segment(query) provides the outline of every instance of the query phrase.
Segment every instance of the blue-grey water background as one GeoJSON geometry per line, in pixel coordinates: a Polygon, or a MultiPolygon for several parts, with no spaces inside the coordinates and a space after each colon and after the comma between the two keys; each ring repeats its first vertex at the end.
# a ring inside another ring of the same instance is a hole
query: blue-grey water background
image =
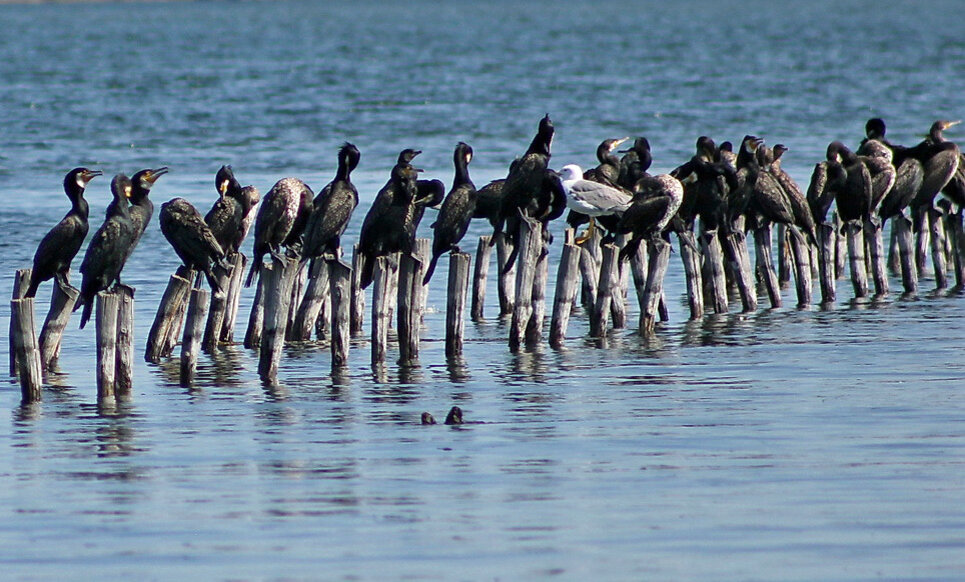
{"type": "MultiPolygon", "coordinates": [[[[852,305],[845,281],[831,310],[786,308],[686,322],[680,264],[674,255],[668,281],[672,322],[647,341],[631,330],[614,332],[606,349],[587,341],[587,319],[576,314],[564,349],[510,353],[491,299],[485,324],[467,324],[465,363],[448,365],[443,353],[445,264],[431,286],[419,368],[373,376],[364,337],[354,344],[347,377],[333,382],[327,346],[312,344],[287,349],[276,389],[258,382],[256,355],[236,345],[202,361],[196,389],[178,388],[173,366],[136,365],[134,401],[111,414],[100,414],[95,403],[93,330],[68,329],[58,375],[39,406],[23,409],[12,381],[0,393],[0,579],[291,579],[948,580],[965,578],[965,296],[924,291],[916,298],[852,305]],[[422,410],[441,418],[452,404],[463,407],[468,425],[420,427],[422,410]]],[[[40,238],[68,209],[60,184],[65,171],[80,164],[105,171],[87,190],[95,224],[104,216],[110,174],[170,165],[151,196],[157,203],[181,195],[205,209],[214,201],[213,173],[225,162],[264,193],[279,178],[297,175],[317,190],[334,175],[336,148],[347,139],[361,148],[362,162],[354,176],[362,196],[348,242],[402,147],[418,147],[426,175],[450,182],[452,147],[462,139],[476,149],[471,172],[478,186],[504,175],[510,161],[525,150],[541,116],[549,111],[558,127],[552,164],[589,163],[603,138],[645,135],[654,147],[654,170],[666,172],[689,157],[697,135],[736,141],[747,132],[790,146],[783,165],[803,185],[831,139],[856,144],[868,117],[883,116],[896,143],[916,142],[934,119],[965,117],[965,3],[945,1],[667,2],[237,2],[0,6],[0,294],[9,297],[14,269],[27,267],[40,238]]],[[[139,356],[165,281],[178,262],[154,221],[124,272],[136,289],[136,342],[139,356]]],[[[49,286],[39,293],[38,318],[45,312],[49,286]]],[[[465,248],[488,227],[473,226],[465,248]]],[[[8,324],[9,306],[3,303],[0,328],[8,324]]]]}

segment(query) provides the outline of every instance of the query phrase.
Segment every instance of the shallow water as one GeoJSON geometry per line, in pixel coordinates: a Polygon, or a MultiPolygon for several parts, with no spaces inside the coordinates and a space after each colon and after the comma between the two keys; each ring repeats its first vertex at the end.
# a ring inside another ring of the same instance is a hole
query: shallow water
{"type": "MultiPolygon", "coordinates": [[[[287,347],[277,388],[261,386],[255,354],[235,345],[201,361],[196,389],[178,388],[175,364],[136,366],[134,401],[109,414],[95,407],[93,330],[67,332],[58,374],[39,405],[23,409],[13,382],[0,395],[0,509],[0,559],[4,579],[366,579],[951,580],[965,572],[965,430],[963,297],[930,291],[925,279],[920,296],[852,304],[850,284],[839,281],[839,302],[829,310],[785,308],[688,321],[677,255],[667,278],[672,321],[649,340],[618,330],[599,348],[582,313],[573,318],[565,347],[512,354],[506,347],[507,323],[494,319],[494,287],[485,323],[467,324],[465,361],[447,363],[443,345],[445,260],[431,285],[419,367],[372,372],[364,337],[354,343],[347,375],[332,379],[326,345],[287,347]],[[467,425],[420,427],[422,410],[442,419],[453,404],[464,408],[467,425]]],[[[153,194],[156,203],[181,195],[206,208],[214,200],[213,174],[223,162],[264,192],[281,176],[300,176],[317,189],[332,177],[338,144],[350,139],[363,153],[355,179],[362,197],[349,242],[400,148],[418,146],[427,176],[451,180],[451,148],[462,139],[476,149],[471,172],[478,185],[504,174],[511,159],[524,151],[542,114],[549,111],[557,126],[553,165],[591,164],[596,143],[609,136],[646,135],[653,145],[656,171],[667,171],[686,159],[698,134],[736,141],[749,132],[790,146],[784,166],[803,185],[831,139],[857,143],[867,117],[883,116],[896,143],[914,143],[935,118],[962,118],[965,44],[954,25],[965,13],[959,2],[749,3],[733,6],[695,0],[681,3],[406,3],[402,5],[270,2],[0,6],[0,136],[0,293],[9,296],[13,270],[27,266],[41,235],[67,210],[59,187],[64,173],[78,164],[114,172],[169,165],[153,194]]],[[[166,278],[178,262],[154,223],[124,272],[136,290],[136,336],[140,353],[166,278]]],[[[102,177],[87,190],[96,222],[110,197],[102,177]]],[[[467,250],[487,228],[476,224],[467,239],[467,250]]]]}

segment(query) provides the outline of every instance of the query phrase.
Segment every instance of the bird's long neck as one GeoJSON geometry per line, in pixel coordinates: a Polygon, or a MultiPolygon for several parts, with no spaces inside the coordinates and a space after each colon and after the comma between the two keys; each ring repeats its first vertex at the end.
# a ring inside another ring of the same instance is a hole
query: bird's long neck
{"type": "Polygon", "coordinates": [[[454,163],[455,170],[454,177],[453,186],[463,185],[470,182],[469,172],[468,171],[468,163],[466,160],[464,155],[459,154],[455,156],[454,163]]]}

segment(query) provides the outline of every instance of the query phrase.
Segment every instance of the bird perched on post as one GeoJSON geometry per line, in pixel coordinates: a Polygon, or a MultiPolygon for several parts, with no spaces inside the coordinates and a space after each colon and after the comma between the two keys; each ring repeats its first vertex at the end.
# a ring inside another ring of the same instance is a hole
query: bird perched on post
{"type": "Polygon", "coordinates": [[[454,157],[455,174],[451,190],[443,202],[438,218],[432,225],[434,232],[432,248],[432,256],[423,281],[426,285],[431,278],[438,260],[445,251],[458,252],[458,244],[464,236],[475,211],[477,193],[474,185],[469,176],[468,167],[473,155],[473,149],[467,144],[460,142],[455,148],[454,157]]]}
{"type": "Polygon", "coordinates": [[[621,215],[630,205],[632,196],[619,188],[599,182],[584,179],[582,170],[577,164],[568,164],[561,169],[560,174],[561,183],[566,195],[566,205],[572,211],[589,217],[589,228],[583,240],[588,239],[592,235],[592,231],[595,227],[595,217],[621,215]]]}
{"type": "Polygon", "coordinates": [[[276,183],[264,197],[255,220],[255,235],[252,264],[245,284],[250,287],[263,265],[264,254],[270,253],[275,257],[281,259],[282,246],[290,247],[298,242],[312,206],[313,192],[302,180],[295,178],[284,178],[276,183]]]}
{"type": "Polygon", "coordinates": [[[70,265],[83,243],[89,230],[88,218],[89,214],[89,206],[83,196],[86,186],[94,177],[102,175],[102,172],[81,167],[73,169],[65,176],[63,184],[65,192],[71,203],[71,210],[46,234],[35,252],[29,285],[24,297],[34,297],[40,283],[55,277],[58,285],[63,289],[70,287],[68,277],[70,265]]]}
{"type": "Polygon", "coordinates": [[[338,250],[340,246],[340,239],[358,203],[357,189],[351,181],[351,172],[359,165],[360,153],[354,144],[344,143],[338,153],[338,168],[334,179],[323,188],[313,202],[313,209],[306,226],[303,250],[303,260],[330,254],[334,260],[338,260],[338,250]]]}
{"type": "Polygon", "coordinates": [[[196,208],[183,198],[175,198],[162,205],[159,219],[161,232],[172,246],[186,268],[204,273],[213,291],[220,292],[220,287],[212,271],[212,265],[224,258],[225,253],[207,224],[196,208]]]}
{"type": "Polygon", "coordinates": [[[620,260],[627,259],[636,253],[642,240],[659,236],[666,228],[679,209],[683,199],[684,191],[682,183],[678,179],[666,174],[654,176],[646,176],[640,179],[635,186],[631,204],[623,213],[617,229],[619,233],[631,234],[631,238],[621,250],[619,256],[620,260]]]}

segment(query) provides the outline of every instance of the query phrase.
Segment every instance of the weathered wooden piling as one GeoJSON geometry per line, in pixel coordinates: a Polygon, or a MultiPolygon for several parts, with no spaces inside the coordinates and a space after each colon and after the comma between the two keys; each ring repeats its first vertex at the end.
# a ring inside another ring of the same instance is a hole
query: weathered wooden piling
{"type": "Polygon", "coordinates": [[[722,238],[722,242],[728,262],[734,275],[734,279],[741,299],[743,312],[747,313],[757,310],[757,296],[754,276],[750,264],[749,253],[746,243],[746,238],[743,232],[739,230],[735,230],[722,238]]]}
{"type": "Polygon", "coordinates": [[[42,369],[48,372],[55,368],[59,355],[63,334],[69,322],[73,308],[79,295],[79,290],[69,286],[65,289],[55,282],[52,293],[50,305],[39,339],[41,354],[42,369]]]}
{"type": "MultiPolygon", "coordinates": [[[[619,254],[618,252],[617,263],[617,278],[615,287],[611,297],[611,323],[613,329],[622,329],[626,327],[627,317],[627,303],[628,289],[630,274],[630,268],[627,260],[619,260],[619,254]]],[[[622,250],[628,239],[627,235],[618,236],[615,243],[618,249],[622,250]]]]}
{"type": "MultiPolygon", "coordinates": [[[[42,397],[42,387],[43,379],[40,352],[35,331],[34,316],[34,299],[22,297],[11,299],[11,327],[10,331],[12,342],[10,350],[14,366],[14,373],[19,376],[23,404],[40,401],[42,397]]],[[[29,281],[29,272],[26,279],[29,281]]]]}
{"type": "Polygon", "coordinates": [[[364,291],[361,287],[361,276],[362,268],[365,258],[361,253],[359,249],[359,245],[356,243],[353,247],[352,265],[351,272],[352,277],[350,330],[352,334],[359,334],[363,333],[364,320],[365,298],[364,291]]]}
{"type": "Polygon", "coordinates": [[[484,309],[486,289],[491,252],[491,247],[489,243],[492,238],[487,235],[479,237],[478,243],[472,283],[472,289],[471,310],[470,314],[473,321],[482,321],[484,318],[484,309]]]}
{"type": "Polygon", "coordinates": [[[653,333],[659,312],[660,303],[663,292],[663,284],[666,271],[668,266],[671,247],[669,243],[661,239],[654,239],[648,246],[648,270],[645,293],[642,302],[645,306],[640,315],[640,334],[649,335],[653,333]]]}
{"type": "Polygon", "coordinates": [[[507,271],[506,266],[513,249],[513,245],[505,233],[498,233],[496,242],[498,274],[497,287],[500,309],[500,316],[512,315],[516,299],[515,295],[516,263],[507,271]]]}
{"type": "Polygon", "coordinates": [[[207,320],[203,331],[202,350],[208,353],[215,352],[221,340],[223,326],[225,322],[225,316],[228,306],[231,281],[233,273],[232,267],[227,268],[219,263],[213,267],[214,278],[217,283],[218,289],[212,289],[210,296],[210,304],[207,310],[207,320]]]}
{"type": "Polygon", "coordinates": [[[599,265],[597,264],[593,254],[584,243],[578,246],[581,249],[579,266],[581,277],[580,297],[582,306],[586,313],[592,313],[596,302],[596,297],[598,292],[599,274],[599,265]]]}
{"type": "MultiPolygon", "coordinates": [[[[196,372],[198,357],[201,350],[206,318],[209,312],[209,293],[206,289],[196,288],[191,290],[184,328],[184,333],[181,348],[179,382],[181,387],[189,387],[193,386],[196,372]]],[[[269,271],[262,271],[263,278],[269,271]]]]}
{"type": "Polygon", "coordinates": [[[599,272],[599,281],[596,287],[596,298],[593,308],[590,313],[590,337],[602,337],[606,335],[609,320],[612,297],[618,282],[618,256],[619,250],[614,244],[605,244],[602,249],[602,260],[599,272]]]}
{"type": "Polygon", "coordinates": [[[840,279],[845,278],[846,269],[848,261],[848,255],[847,241],[843,231],[843,224],[837,212],[832,212],[832,222],[836,239],[835,246],[835,278],[840,279]]]}
{"type": "Polygon", "coordinates": [[[468,291],[470,266],[470,256],[465,253],[454,253],[450,254],[447,288],[446,329],[445,336],[445,354],[449,358],[463,354],[463,344],[466,296],[468,291]]]}
{"type": "Polygon", "coordinates": [[[331,364],[333,371],[343,368],[347,364],[351,333],[351,284],[352,276],[351,269],[339,261],[335,261],[329,265],[329,280],[332,318],[331,333],[331,364]]]}
{"type": "Polygon", "coordinates": [[[847,240],[850,269],[855,298],[865,298],[868,294],[867,271],[865,260],[865,246],[864,233],[861,225],[854,221],[850,221],[844,224],[845,235],[847,240]]]}
{"type": "Polygon", "coordinates": [[[576,298],[578,286],[580,280],[579,263],[582,249],[574,244],[566,244],[563,249],[558,269],[554,298],[554,303],[549,341],[550,345],[554,348],[559,348],[564,341],[573,304],[576,298]]]}
{"type": "Polygon", "coordinates": [[[758,273],[767,292],[771,308],[780,308],[782,304],[781,291],[777,275],[775,271],[772,258],[771,231],[770,224],[754,229],[756,260],[756,265],[758,273]]]}
{"type": "Polygon", "coordinates": [[[98,404],[115,404],[117,346],[117,324],[119,304],[117,294],[112,292],[100,292],[96,298],[96,363],[97,367],[96,378],[98,404]]]}
{"type": "Polygon", "coordinates": [[[398,270],[398,266],[393,257],[376,257],[373,272],[373,291],[371,321],[371,362],[373,366],[385,364],[388,339],[388,332],[390,325],[393,293],[391,286],[392,272],[398,270]]]}
{"type": "Polygon", "coordinates": [[[299,270],[298,260],[286,257],[282,259],[273,256],[272,265],[262,269],[264,308],[263,326],[259,357],[259,375],[263,382],[275,383],[284,345],[285,332],[294,282],[299,270]]]}
{"type": "Polygon", "coordinates": [[[792,267],[792,252],[790,246],[789,235],[789,226],[784,224],[778,224],[776,228],[776,235],[778,243],[777,253],[778,259],[778,281],[781,289],[785,289],[789,287],[791,279],[792,267]]]}
{"type": "Polygon", "coordinates": [[[703,290],[701,271],[701,258],[697,248],[695,234],[690,230],[678,233],[679,251],[684,267],[686,282],[689,311],[691,320],[702,318],[704,313],[703,290]]]}
{"type": "Polygon", "coordinates": [[[400,356],[398,362],[399,366],[410,366],[418,363],[421,321],[419,303],[423,281],[419,274],[423,272],[422,262],[418,257],[411,254],[403,253],[399,260],[397,295],[397,328],[400,356]]]}
{"type": "Polygon", "coordinates": [[[118,303],[118,310],[116,326],[115,397],[119,400],[130,400],[133,389],[134,329],[134,289],[125,285],[119,285],[114,290],[118,303]]]}
{"type": "Polygon", "coordinates": [[[259,277],[259,281],[257,285],[247,323],[245,336],[243,342],[243,346],[248,349],[255,349],[260,346],[262,337],[264,320],[264,299],[265,295],[263,278],[259,277]]]}
{"type": "Polygon", "coordinates": [[[804,236],[797,227],[792,225],[787,228],[788,240],[788,245],[791,253],[798,307],[802,308],[811,305],[812,285],[812,275],[810,246],[804,236]]]}
{"type": "Polygon", "coordinates": [[[305,286],[305,293],[298,309],[288,338],[295,341],[308,341],[312,339],[312,335],[326,299],[327,299],[330,291],[328,263],[321,259],[316,259],[311,262],[308,272],[308,280],[305,286]]]}
{"type": "Polygon", "coordinates": [[[307,283],[307,264],[303,264],[299,262],[296,267],[296,271],[292,282],[291,295],[288,307],[288,313],[286,318],[285,337],[286,340],[293,340],[293,326],[303,298],[303,292],[307,283]]]}
{"type": "Polygon", "coordinates": [[[729,308],[728,301],[727,284],[724,266],[724,260],[718,230],[714,229],[703,232],[700,237],[700,241],[705,267],[704,271],[706,275],[704,283],[709,292],[709,299],[713,307],[714,312],[719,314],[727,312],[729,308]]]}
{"type": "Polygon", "coordinates": [[[247,259],[244,254],[240,253],[234,253],[230,259],[232,266],[232,273],[229,282],[228,297],[224,320],[222,324],[220,340],[224,343],[232,343],[234,340],[234,329],[240,308],[240,303],[241,291],[243,287],[245,268],[247,264],[247,259]]]}
{"type": "Polygon", "coordinates": [[[427,266],[431,258],[431,252],[432,240],[428,238],[418,238],[415,242],[413,254],[418,260],[415,266],[416,270],[414,274],[417,278],[418,283],[415,288],[416,296],[416,305],[418,312],[418,321],[421,323],[426,312],[429,288],[429,285],[422,285],[424,279],[427,266]]]}
{"type": "Polygon", "coordinates": [[[916,243],[915,254],[916,267],[918,271],[919,277],[924,276],[927,270],[927,258],[929,251],[931,235],[931,231],[929,227],[928,212],[923,208],[918,212],[912,212],[913,220],[915,224],[914,230],[916,243]]]}
{"type": "Polygon", "coordinates": [[[822,304],[830,304],[836,300],[836,259],[837,237],[834,226],[830,223],[822,223],[817,226],[818,244],[818,253],[819,279],[821,288],[822,304]]]}
{"type": "MultiPolygon", "coordinates": [[[[545,292],[548,281],[548,262],[549,252],[547,248],[541,244],[541,248],[536,262],[531,300],[532,314],[526,328],[525,340],[528,345],[535,345],[542,341],[542,332],[546,314],[546,307],[545,292]]],[[[541,241],[542,239],[542,226],[541,229],[541,241]]]]}
{"type": "MultiPolygon", "coordinates": [[[[11,300],[23,298],[29,286],[29,281],[31,277],[32,269],[16,270],[11,300]]],[[[14,326],[16,325],[12,317],[11,319],[8,332],[9,348],[8,352],[9,358],[9,372],[11,376],[17,376],[17,366],[15,356],[15,346],[17,341],[14,326]]]]}
{"type": "Polygon", "coordinates": [[[898,232],[893,221],[889,236],[888,267],[890,272],[896,274],[901,274],[901,264],[900,253],[897,242],[898,240],[898,232]]]}
{"type": "Polygon", "coordinates": [[[533,315],[532,292],[536,274],[536,269],[542,248],[542,227],[540,223],[525,216],[521,215],[519,231],[519,251],[516,263],[516,270],[515,305],[512,314],[509,336],[509,348],[514,351],[518,350],[525,340],[526,332],[529,322],[533,315]]]}
{"type": "Polygon", "coordinates": [[[865,220],[863,225],[865,240],[868,251],[868,257],[871,267],[871,273],[876,295],[881,296],[889,293],[889,286],[886,259],[884,255],[884,249],[882,227],[882,221],[878,216],[873,216],[865,220]]]}
{"type": "Polygon", "coordinates": [[[956,287],[960,289],[965,285],[965,255],[965,241],[963,241],[963,222],[962,209],[958,209],[954,212],[949,212],[945,217],[946,227],[946,231],[951,248],[951,258],[954,268],[956,287]]]}
{"type": "Polygon", "coordinates": [[[911,227],[911,221],[901,214],[892,218],[892,227],[896,234],[896,244],[898,249],[899,263],[904,292],[908,294],[918,292],[918,272],[915,260],[915,249],[914,238],[911,227]]]}
{"type": "Polygon", "coordinates": [[[148,336],[145,354],[145,360],[150,363],[159,363],[162,358],[171,355],[175,346],[192,284],[193,277],[192,272],[180,268],[177,273],[171,275],[158,307],[157,312],[148,336]]]}
{"type": "Polygon", "coordinates": [[[947,271],[947,258],[945,249],[946,243],[946,235],[942,218],[942,212],[937,209],[929,209],[927,213],[928,225],[930,229],[930,237],[932,257],[932,261],[937,289],[943,289],[948,286],[947,271]]]}

